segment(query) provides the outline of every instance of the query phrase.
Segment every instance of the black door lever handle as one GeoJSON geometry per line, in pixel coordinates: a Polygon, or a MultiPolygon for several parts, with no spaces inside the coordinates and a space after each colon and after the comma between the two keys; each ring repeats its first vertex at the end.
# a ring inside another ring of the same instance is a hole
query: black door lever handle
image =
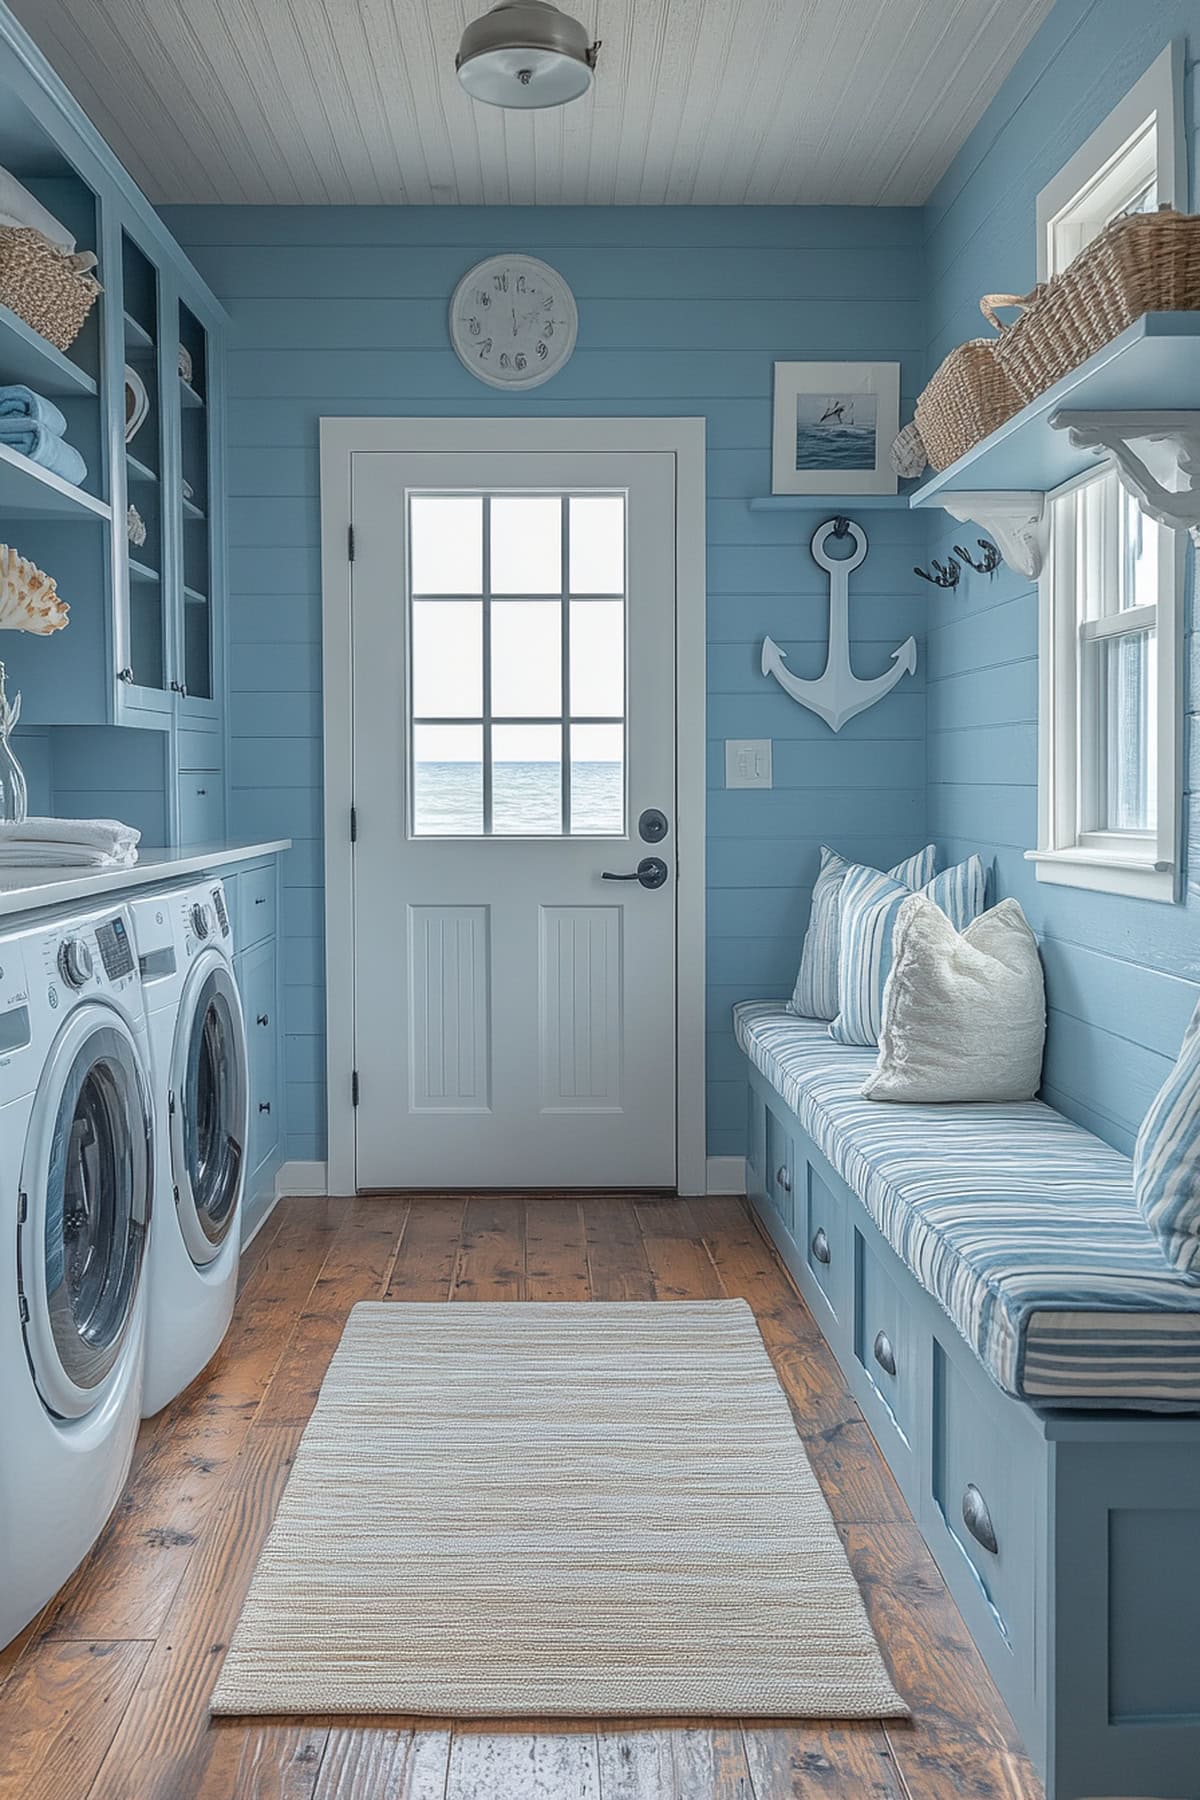
{"type": "Polygon", "coordinates": [[[665,884],[669,877],[668,867],[663,859],[656,857],[644,857],[634,871],[623,873],[604,871],[601,878],[607,881],[637,881],[644,887],[651,890],[659,888],[665,884]]]}

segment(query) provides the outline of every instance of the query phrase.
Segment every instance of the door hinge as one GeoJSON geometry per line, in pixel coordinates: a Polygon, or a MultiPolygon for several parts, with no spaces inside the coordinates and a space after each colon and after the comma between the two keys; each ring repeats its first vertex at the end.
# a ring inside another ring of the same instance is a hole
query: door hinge
{"type": "Polygon", "coordinates": [[[351,1078],[351,1084],[352,1106],[356,1108],[359,1104],[359,1075],[357,1070],[353,1070],[351,1078]]]}
{"type": "Polygon", "coordinates": [[[23,1225],[26,1221],[28,1216],[28,1197],[26,1191],[19,1191],[18,1198],[18,1223],[23,1225]]]}
{"type": "Polygon", "coordinates": [[[348,559],[352,564],[355,559],[355,529],[352,523],[347,527],[347,549],[348,559]]]}
{"type": "Polygon", "coordinates": [[[350,808],[350,839],[351,843],[356,843],[358,838],[358,829],[357,810],[356,806],[352,804],[350,808]]]}

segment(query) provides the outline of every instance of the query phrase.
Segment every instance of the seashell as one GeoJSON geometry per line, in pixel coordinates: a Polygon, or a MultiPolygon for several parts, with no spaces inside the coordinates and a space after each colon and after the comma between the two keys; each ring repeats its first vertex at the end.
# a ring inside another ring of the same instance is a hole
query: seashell
{"type": "Polygon", "coordinates": [[[135,505],[129,504],[127,512],[127,534],[128,540],[134,547],[139,548],[145,545],[147,538],[147,527],[135,505]]]}
{"type": "Polygon", "coordinates": [[[47,636],[68,624],[68,606],[57,593],[55,580],[9,545],[0,545],[0,629],[20,630],[47,636]]]}
{"type": "Polygon", "coordinates": [[[917,478],[923,473],[929,461],[920,432],[915,423],[911,423],[901,429],[892,444],[890,451],[891,464],[896,473],[903,478],[917,478]]]}

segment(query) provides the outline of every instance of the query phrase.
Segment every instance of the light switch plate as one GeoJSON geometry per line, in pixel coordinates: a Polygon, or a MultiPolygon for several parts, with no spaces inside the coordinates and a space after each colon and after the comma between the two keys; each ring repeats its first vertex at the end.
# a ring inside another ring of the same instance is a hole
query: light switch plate
{"type": "Polygon", "coordinates": [[[768,789],[772,787],[772,743],[770,739],[755,740],[725,740],[725,785],[727,789],[768,789]]]}

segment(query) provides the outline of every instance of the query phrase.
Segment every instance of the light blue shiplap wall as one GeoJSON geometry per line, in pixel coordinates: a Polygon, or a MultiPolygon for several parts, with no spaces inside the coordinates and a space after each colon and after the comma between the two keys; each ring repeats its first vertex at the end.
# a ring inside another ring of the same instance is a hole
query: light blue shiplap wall
{"type": "MultiPolygon", "coordinates": [[[[1037,597],[1033,586],[1004,571],[990,584],[974,576],[954,595],[932,598],[928,647],[930,825],[947,853],[984,847],[995,859],[999,893],[1016,895],[1042,937],[1051,1012],[1046,1068],[1046,1098],[1124,1149],[1174,1054],[1200,987],[1200,885],[1192,872],[1186,905],[1168,906],[1037,883],[1022,853],[1036,842],[1037,597]]],[[[1035,281],[1035,196],[1175,34],[1200,44],[1200,0],[1060,0],[939,186],[928,209],[931,368],[957,343],[982,331],[976,300],[982,292],[1025,292],[1035,281]]],[[[1185,801],[1193,845],[1197,842],[1197,714],[1200,709],[1200,662],[1195,635],[1189,643],[1189,795],[1185,801]]],[[[935,514],[933,548],[940,554],[968,531],[935,514]]],[[[1188,71],[1189,121],[1195,118],[1196,72],[1188,71]]]]}
{"type": "MultiPolygon", "coordinates": [[[[902,359],[910,406],[925,347],[923,220],[917,209],[256,209],[171,209],[168,222],[233,316],[230,362],[232,832],[293,837],[284,904],[289,1157],[323,1155],[323,1020],[317,419],[340,414],[704,414],[708,423],[709,899],[710,1151],[742,1152],[745,1085],[727,1026],[733,999],[787,993],[794,975],[819,842],[826,836],[854,855],[889,863],[922,843],[925,829],[923,673],[835,738],[758,674],[760,637],[768,631],[788,648],[793,669],[814,674],[825,657],[825,588],[807,554],[808,537],[829,508],[779,516],[749,513],[747,497],[768,492],[772,363],[775,358],[902,359]],[[496,394],[464,372],[447,345],[444,310],[458,276],[480,256],[514,247],[560,267],[580,301],[580,345],[565,372],[522,402],[496,394]],[[725,793],[720,739],[764,735],[775,739],[775,791],[725,793]]],[[[908,632],[924,633],[925,599],[911,571],[926,525],[900,511],[865,514],[873,551],[853,591],[859,672],[876,675],[908,632]]]]}

